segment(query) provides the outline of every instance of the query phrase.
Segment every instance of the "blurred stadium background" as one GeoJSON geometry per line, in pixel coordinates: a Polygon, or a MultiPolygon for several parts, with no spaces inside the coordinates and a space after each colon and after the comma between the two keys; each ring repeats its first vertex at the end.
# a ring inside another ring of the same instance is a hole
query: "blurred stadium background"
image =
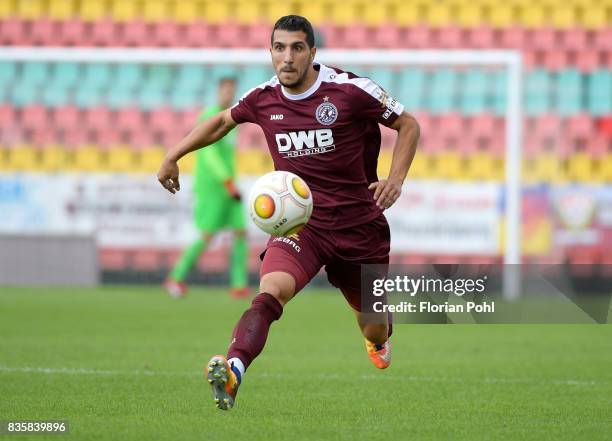
{"type": "MultiPolygon", "coordinates": [[[[97,0],[1,0],[0,5],[0,45],[13,47],[268,48],[271,26],[279,16],[295,13],[309,17],[319,35],[318,47],[340,49],[518,49],[523,56],[522,217],[522,250],[524,261],[584,263],[583,270],[591,276],[612,262],[612,0],[540,0],[366,1],[309,1],[97,0]]],[[[261,66],[17,61],[4,59],[0,63],[0,253],[4,268],[0,283],[80,282],[161,281],[182,247],[195,233],[190,225],[189,180],[178,198],[164,194],[153,178],[165,151],[189,131],[202,107],[215,102],[216,79],[229,73],[239,78],[239,94],[272,76],[271,68],[261,66]]],[[[507,74],[503,69],[443,66],[438,66],[344,67],[372,77],[405,105],[421,124],[422,138],[403,199],[390,215],[394,235],[393,262],[496,262],[502,259],[503,202],[507,74]]],[[[246,191],[250,179],[272,169],[263,136],[258,127],[246,125],[238,130],[240,184],[246,191]]],[[[222,238],[202,258],[194,281],[224,282],[228,242],[222,238]]],[[[394,133],[384,130],[380,170],[388,170],[394,133]]],[[[255,275],[263,237],[252,229],[251,268],[255,275]]],[[[192,170],[193,160],[188,157],[182,164],[187,175],[192,170]]]]}

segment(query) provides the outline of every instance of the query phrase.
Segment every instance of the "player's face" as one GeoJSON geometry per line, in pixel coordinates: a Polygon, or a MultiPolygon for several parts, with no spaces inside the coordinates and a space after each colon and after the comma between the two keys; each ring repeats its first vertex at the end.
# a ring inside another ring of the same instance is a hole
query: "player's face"
{"type": "Polygon", "coordinates": [[[289,31],[277,29],[274,33],[272,46],[270,50],[271,53],[273,66],[280,83],[285,87],[290,88],[298,88],[305,80],[315,55],[316,48],[309,48],[306,39],[306,34],[301,31],[289,31]]]}

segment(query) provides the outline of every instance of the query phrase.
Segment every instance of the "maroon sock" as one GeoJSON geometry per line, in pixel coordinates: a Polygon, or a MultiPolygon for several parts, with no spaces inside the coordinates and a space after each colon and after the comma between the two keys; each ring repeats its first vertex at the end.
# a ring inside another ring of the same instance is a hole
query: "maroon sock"
{"type": "Polygon", "coordinates": [[[235,357],[239,358],[244,364],[246,369],[251,363],[262,351],[266,341],[270,326],[272,322],[279,319],[282,314],[283,308],[276,298],[267,293],[260,293],[253,300],[250,308],[244,312],[233,330],[231,343],[228,350],[227,359],[235,357]]]}

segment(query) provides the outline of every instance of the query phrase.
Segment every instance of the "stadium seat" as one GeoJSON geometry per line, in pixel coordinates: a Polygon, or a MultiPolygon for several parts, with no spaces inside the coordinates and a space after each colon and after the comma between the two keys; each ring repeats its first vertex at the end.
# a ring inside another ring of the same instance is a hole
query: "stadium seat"
{"type": "Polygon", "coordinates": [[[109,5],[107,1],[80,1],[78,7],[79,5],[78,15],[83,21],[88,22],[94,22],[102,19],[109,16],[109,11],[108,7],[109,5]]]}
{"type": "Polygon", "coordinates": [[[82,123],[80,110],[74,106],[68,105],[66,106],[58,107],[52,110],[52,122],[55,127],[59,129],[64,129],[69,130],[77,126],[82,123]]]}
{"type": "Polygon", "coordinates": [[[433,34],[438,38],[435,38],[435,46],[440,48],[451,49],[456,49],[465,46],[465,32],[463,29],[456,26],[449,26],[444,28],[439,29],[433,34]]]}
{"type": "Polygon", "coordinates": [[[593,132],[594,126],[592,117],[588,114],[581,112],[566,119],[566,137],[575,143],[578,141],[586,142],[591,136],[593,132]]]}
{"type": "Polygon", "coordinates": [[[111,16],[115,21],[122,22],[127,22],[131,21],[135,19],[139,16],[140,12],[138,8],[139,4],[133,1],[117,0],[110,0],[110,6],[111,16]]]}
{"type": "Polygon", "coordinates": [[[576,52],[575,59],[575,68],[584,73],[590,72],[596,69],[600,64],[600,55],[598,51],[584,49],[576,52]]]}
{"type": "Polygon", "coordinates": [[[465,41],[468,47],[472,48],[485,49],[489,49],[495,47],[498,43],[496,40],[495,32],[492,28],[487,25],[482,25],[467,29],[467,33],[465,41]]]}
{"type": "Polygon", "coordinates": [[[0,61],[0,82],[3,86],[7,84],[12,84],[16,80],[17,76],[17,64],[13,62],[9,61],[0,61]]]}
{"type": "Polygon", "coordinates": [[[549,14],[548,18],[551,24],[557,29],[566,29],[571,27],[575,24],[576,20],[576,11],[575,6],[571,4],[565,4],[561,7],[553,7],[549,10],[549,14]]]}
{"type": "Polygon", "coordinates": [[[122,30],[120,40],[120,44],[123,46],[133,46],[140,47],[149,45],[153,34],[152,29],[152,25],[140,19],[136,19],[124,24],[121,28],[122,30]]]}
{"type": "Polygon", "coordinates": [[[40,153],[40,157],[38,162],[38,166],[41,171],[50,172],[56,172],[65,169],[65,161],[66,151],[63,145],[53,144],[46,146],[40,153]]]}
{"type": "Polygon", "coordinates": [[[490,25],[494,28],[499,29],[503,29],[511,26],[516,23],[515,10],[514,5],[508,2],[501,3],[495,3],[494,7],[490,7],[488,21],[490,25]]]}
{"type": "Polygon", "coordinates": [[[98,260],[102,269],[106,271],[125,271],[128,266],[128,254],[126,250],[122,249],[99,248],[98,253],[98,260]]]}
{"type": "MultiPolygon", "coordinates": [[[[118,35],[120,29],[120,25],[109,19],[103,19],[95,21],[91,24],[90,35],[90,41],[93,46],[114,46],[119,44],[120,42],[118,35]]],[[[86,2],[90,4],[94,2],[86,2]]]]}
{"type": "MultiPolygon", "coordinates": [[[[601,159],[606,157],[608,150],[609,141],[603,135],[595,133],[597,134],[590,134],[586,141],[586,150],[593,158],[597,159],[601,159]]],[[[602,160],[597,163],[603,168],[604,163],[602,160]]],[[[612,178],[607,181],[612,183],[612,178]]],[[[606,170],[600,170],[600,172],[604,172],[606,170]]],[[[605,178],[601,180],[606,181],[605,178]]],[[[610,171],[612,174],[612,169],[610,171]]]]}
{"type": "Polygon", "coordinates": [[[129,107],[120,109],[116,112],[116,117],[115,122],[113,126],[114,127],[120,130],[127,130],[129,131],[141,129],[145,127],[145,123],[144,119],[143,114],[140,109],[136,108],[129,107]]]}
{"type": "Polygon", "coordinates": [[[599,118],[597,125],[598,133],[602,135],[607,138],[612,140],[612,115],[608,115],[601,118],[599,118]]]}
{"type": "Polygon", "coordinates": [[[26,21],[19,18],[7,18],[2,20],[2,32],[0,32],[0,42],[4,45],[15,46],[32,44],[26,27],[27,25],[26,21]]]}
{"type": "Polygon", "coordinates": [[[549,50],[541,51],[536,51],[536,55],[542,55],[534,61],[539,67],[543,67],[550,71],[554,72],[561,71],[564,69],[566,69],[569,63],[568,55],[569,55],[567,51],[563,49],[553,49],[549,50]]]}
{"type": "Polygon", "coordinates": [[[30,28],[29,36],[31,44],[45,46],[59,46],[61,43],[58,23],[43,17],[36,20],[30,28]]]}
{"type": "MultiPolygon", "coordinates": [[[[575,27],[573,28],[567,29],[561,32],[561,45],[566,48],[570,50],[581,51],[587,48],[587,32],[584,28],[580,27],[575,27]]],[[[562,10],[566,8],[554,8],[562,10]]]]}
{"type": "Polygon", "coordinates": [[[420,6],[415,2],[406,2],[403,1],[395,3],[395,14],[394,19],[400,26],[405,27],[410,27],[416,25],[420,20],[419,12],[420,6]]]}
{"type": "Polygon", "coordinates": [[[141,16],[145,21],[150,22],[160,22],[167,19],[170,13],[169,6],[170,6],[170,2],[166,0],[148,0],[144,2],[139,12],[141,16]]]}
{"type": "Polygon", "coordinates": [[[587,152],[575,152],[567,163],[567,175],[570,180],[576,182],[587,182],[592,181],[595,174],[594,160],[587,152]]]}
{"type": "Polygon", "coordinates": [[[52,64],[51,70],[50,87],[69,87],[78,84],[80,77],[80,67],[78,63],[74,62],[56,62],[52,64]]]}
{"type": "Polygon", "coordinates": [[[549,72],[541,69],[536,69],[529,72],[525,75],[525,83],[524,94],[525,110],[527,115],[531,116],[543,113],[549,110],[551,106],[551,82],[549,72]]]}
{"type": "Polygon", "coordinates": [[[431,76],[430,93],[428,107],[435,114],[448,112],[455,108],[455,92],[457,88],[457,74],[454,70],[443,68],[435,69],[431,76]]]}
{"type": "Polygon", "coordinates": [[[90,134],[88,128],[80,126],[76,126],[71,129],[64,132],[63,137],[63,142],[66,146],[74,148],[78,147],[83,145],[89,141],[90,134]]]}
{"type": "Polygon", "coordinates": [[[131,170],[134,159],[134,154],[133,150],[126,146],[111,146],[106,152],[106,161],[105,165],[109,171],[118,172],[128,172],[131,170]]]}
{"type": "Polygon", "coordinates": [[[42,103],[49,107],[55,107],[62,106],[66,104],[70,101],[68,88],[60,86],[56,86],[52,87],[42,88],[42,103]]]}
{"type": "Polygon", "coordinates": [[[489,75],[481,69],[468,69],[463,74],[463,84],[459,87],[460,99],[460,107],[463,113],[470,115],[481,113],[486,110],[487,104],[487,97],[489,86],[489,75]]]}
{"type": "Polygon", "coordinates": [[[163,21],[154,25],[153,26],[153,33],[151,37],[151,42],[147,45],[151,45],[165,47],[178,47],[186,45],[182,40],[185,34],[185,30],[177,23],[170,21],[163,21]]]}
{"type": "Polygon", "coordinates": [[[49,118],[48,109],[39,104],[32,104],[22,108],[20,116],[21,125],[28,129],[33,129],[47,126],[48,120],[49,118]]]}
{"type": "Polygon", "coordinates": [[[531,49],[547,51],[557,48],[559,39],[558,35],[556,30],[550,27],[547,26],[543,27],[534,29],[529,32],[529,37],[527,40],[527,45],[526,49],[531,49]]]}
{"type": "Polygon", "coordinates": [[[386,23],[386,24],[373,28],[372,41],[370,42],[370,46],[390,49],[397,48],[401,37],[400,29],[393,23],[386,23]]]}
{"type": "Polygon", "coordinates": [[[84,64],[84,76],[80,85],[81,87],[100,88],[108,87],[111,82],[111,73],[112,75],[110,64],[92,62],[84,64]]]}
{"type": "Polygon", "coordinates": [[[589,112],[596,116],[606,115],[607,114],[612,113],[612,72],[603,69],[599,69],[587,76],[587,107],[589,112]]]}
{"type": "Polygon", "coordinates": [[[77,148],[73,150],[71,168],[82,171],[102,171],[103,167],[101,150],[96,146],[79,144],[77,148]]]}
{"type": "Polygon", "coordinates": [[[209,47],[213,46],[213,37],[211,29],[206,23],[196,21],[186,25],[185,32],[184,40],[185,44],[189,47],[209,47]]]}
{"type": "Polygon", "coordinates": [[[583,98],[582,93],[583,89],[582,84],[582,77],[579,72],[574,69],[568,69],[562,71],[557,74],[556,97],[556,110],[560,116],[566,116],[578,113],[581,109],[583,105],[583,98]]]}
{"type": "Polygon", "coordinates": [[[599,29],[592,32],[593,36],[593,42],[594,49],[610,52],[610,41],[612,41],[612,26],[609,25],[603,29],[599,29]]]}
{"type": "Polygon", "coordinates": [[[433,30],[426,26],[420,25],[416,25],[406,29],[406,36],[405,40],[408,47],[415,49],[431,48],[433,45],[433,30]]]}
{"type": "Polygon", "coordinates": [[[523,27],[514,26],[503,29],[501,32],[501,47],[515,49],[521,49],[525,48],[528,42],[528,38],[527,31],[523,27]]]}
{"type": "Polygon", "coordinates": [[[99,87],[91,87],[85,84],[81,87],[76,88],[73,95],[74,104],[81,108],[91,108],[99,105],[103,102],[104,98],[104,90],[99,87]]]}
{"type": "Polygon", "coordinates": [[[126,107],[136,104],[135,94],[133,88],[123,87],[111,87],[106,96],[106,104],[112,109],[117,109],[126,107]]]}
{"type": "Polygon", "coordinates": [[[187,24],[193,22],[195,18],[201,16],[200,12],[197,10],[200,5],[196,0],[180,0],[182,1],[171,2],[170,7],[169,18],[170,18],[181,24],[187,24]]]}
{"type": "Polygon", "coordinates": [[[426,86],[426,77],[424,69],[414,68],[406,68],[400,72],[399,81],[397,88],[397,98],[405,107],[409,111],[424,109],[425,105],[424,100],[424,94],[426,86]]]}

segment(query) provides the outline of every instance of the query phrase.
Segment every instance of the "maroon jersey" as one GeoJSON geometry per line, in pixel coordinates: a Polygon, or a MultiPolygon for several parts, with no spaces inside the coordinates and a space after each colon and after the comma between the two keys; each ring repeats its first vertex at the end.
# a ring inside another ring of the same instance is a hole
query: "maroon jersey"
{"type": "Polygon", "coordinates": [[[259,125],[263,130],[276,170],[290,171],[305,179],[313,194],[314,208],[310,223],[314,227],[328,229],[341,229],[368,222],[379,216],[381,211],[376,205],[368,188],[368,184],[376,180],[376,169],[381,137],[378,123],[390,126],[403,111],[403,106],[391,97],[372,80],[315,63],[314,67],[318,72],[317,80],[308,90],[298,95],[289,95],[276,77],[247,92],[231,110],[232,118],[238,123],[251,122],[259,125]]]}

